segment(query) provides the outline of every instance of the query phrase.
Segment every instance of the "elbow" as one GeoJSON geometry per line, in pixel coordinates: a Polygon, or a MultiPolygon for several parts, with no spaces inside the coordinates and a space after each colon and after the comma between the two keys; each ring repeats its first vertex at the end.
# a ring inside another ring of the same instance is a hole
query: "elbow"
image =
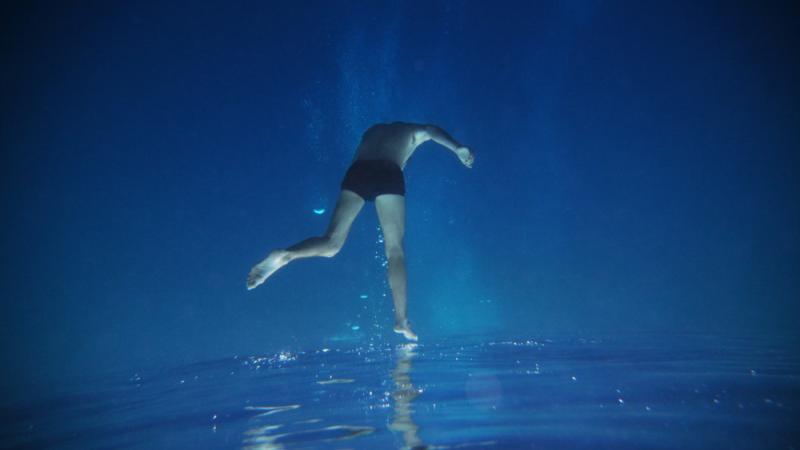
{"type": "Polygon", "coordinates": [[[429,124],[423,126],[423,131],[428,139],[434,139],[442,134],[442,129],[435,125],[429,124]]]}

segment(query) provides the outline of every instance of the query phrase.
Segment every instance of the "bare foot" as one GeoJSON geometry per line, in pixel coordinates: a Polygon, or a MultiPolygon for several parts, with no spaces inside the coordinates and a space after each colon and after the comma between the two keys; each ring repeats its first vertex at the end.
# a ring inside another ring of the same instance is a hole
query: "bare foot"
{"type": "Polygon", "coordinates": [[[276,271],[288,263],[289,259],[289,255],[287,251],[283,250],[275,250],[268,255],[265,259],[251,269],[247,281],[247,289],[252,290],[261,284],[276,271]]]}
{"type": "Polygon", "coordinates": [[[410,326],[407,320],[405,320],[400,323],[395,325],[393,329],[394,333],[402,334],[406,339],[414,342],[418,341],[418,337],[410,328],[410,326]]]}

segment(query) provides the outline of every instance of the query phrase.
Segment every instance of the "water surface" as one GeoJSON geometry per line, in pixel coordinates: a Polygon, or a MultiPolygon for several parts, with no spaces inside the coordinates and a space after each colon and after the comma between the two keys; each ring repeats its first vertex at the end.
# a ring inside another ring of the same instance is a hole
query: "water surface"
{"type": "Polygon", "coordinates": [[[248,448],[256,449],[373,448],[692,448],[791,449],[800,446],[796,429],[800,396],[800,360],[794,352],[797,339],[725,338],[706,336],[638,336],[606,338],[522,337],[513,339],[483,336],[414,344],[345,342],[306,351],[234,356],[230,358],[106,375],[51,398],[2,405],[2,444],[9,448],[248,448]]]}

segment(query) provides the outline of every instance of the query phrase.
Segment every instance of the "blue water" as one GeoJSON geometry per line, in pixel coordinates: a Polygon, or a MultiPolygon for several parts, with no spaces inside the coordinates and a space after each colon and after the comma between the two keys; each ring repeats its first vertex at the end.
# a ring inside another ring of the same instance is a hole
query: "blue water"
{"type": "Polygon", "coordinates": [[[698,336],[636,336],[608,338],[524,337],[509,340],[495,336],[454,337],[441,342],[363,344],[352,342],[304,351],[257,355],[244,355],[129,373],[107,374],[53,398],[2,405],[2,443],[9,448],[303,448],[632,448],[690,448],[791,449],[800,446],[796,425],[800,410],[800,358],[790,350],[797,345],[794,339],[726,338],[698,336]]]}
{"type": "Polygon", "coordinates": [[[0,448],[419,448],[798,449],[800,296],[800,9],[794,1],[424,0],[189,1],[0,1],[0,318],[0,448]],[[404,245],[408,275],[408,315],[423,340],[411,349],[386,330],[394,316],[374,205],[365,206],[338,256],[294,262],[253,292],[245,290],[246,273],[270,251],[325,232],[344,176],[364,130],[378,122],[435,123],[475,152],[475,166],[468,171],[450,151],[430,141],[406,165],[406,221],[404,245]]]}

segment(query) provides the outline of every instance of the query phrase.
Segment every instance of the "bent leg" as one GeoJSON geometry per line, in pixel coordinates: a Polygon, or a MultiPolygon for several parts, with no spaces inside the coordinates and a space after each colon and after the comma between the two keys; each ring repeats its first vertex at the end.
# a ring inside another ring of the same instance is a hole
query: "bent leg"
{"type": "Polygon", "coordinates": [[[318,256],[331,257],[338,253],[346,239],[352,224],[362,208],[365,202],[360,196],[349,190],[342,190],[326,233],[322,236],[308,238],[286,249],[279,249],[272,252],[251,270],[248,277],[247,286],[248,290],[253,289],[262,283],[277,270],[296,259],[318,256]]]}
{"type": "Polygon", "coordinates": [[[331,257],[336,255],[344,244],[352,224],[362,208],[365,202],[360,196],[349,190],[342,190],[326,233],[322,236],[308,238],[286,249],[289,262],[295,259],[318,256],[331,257]]]}
{"type": "Polygon", "coordinates": [[[411,330],[408,323],[406,314],[407,304],[407,276],[404,257],[403,243],[405,220],[405,199],[403,195],[385,194],[376,197],[375,203],[384,239],[386,254],[388,261],[388,274],[395,310],[395,331],[404,335],[407,339],[416,341],[417,337],[411,330]]]}

